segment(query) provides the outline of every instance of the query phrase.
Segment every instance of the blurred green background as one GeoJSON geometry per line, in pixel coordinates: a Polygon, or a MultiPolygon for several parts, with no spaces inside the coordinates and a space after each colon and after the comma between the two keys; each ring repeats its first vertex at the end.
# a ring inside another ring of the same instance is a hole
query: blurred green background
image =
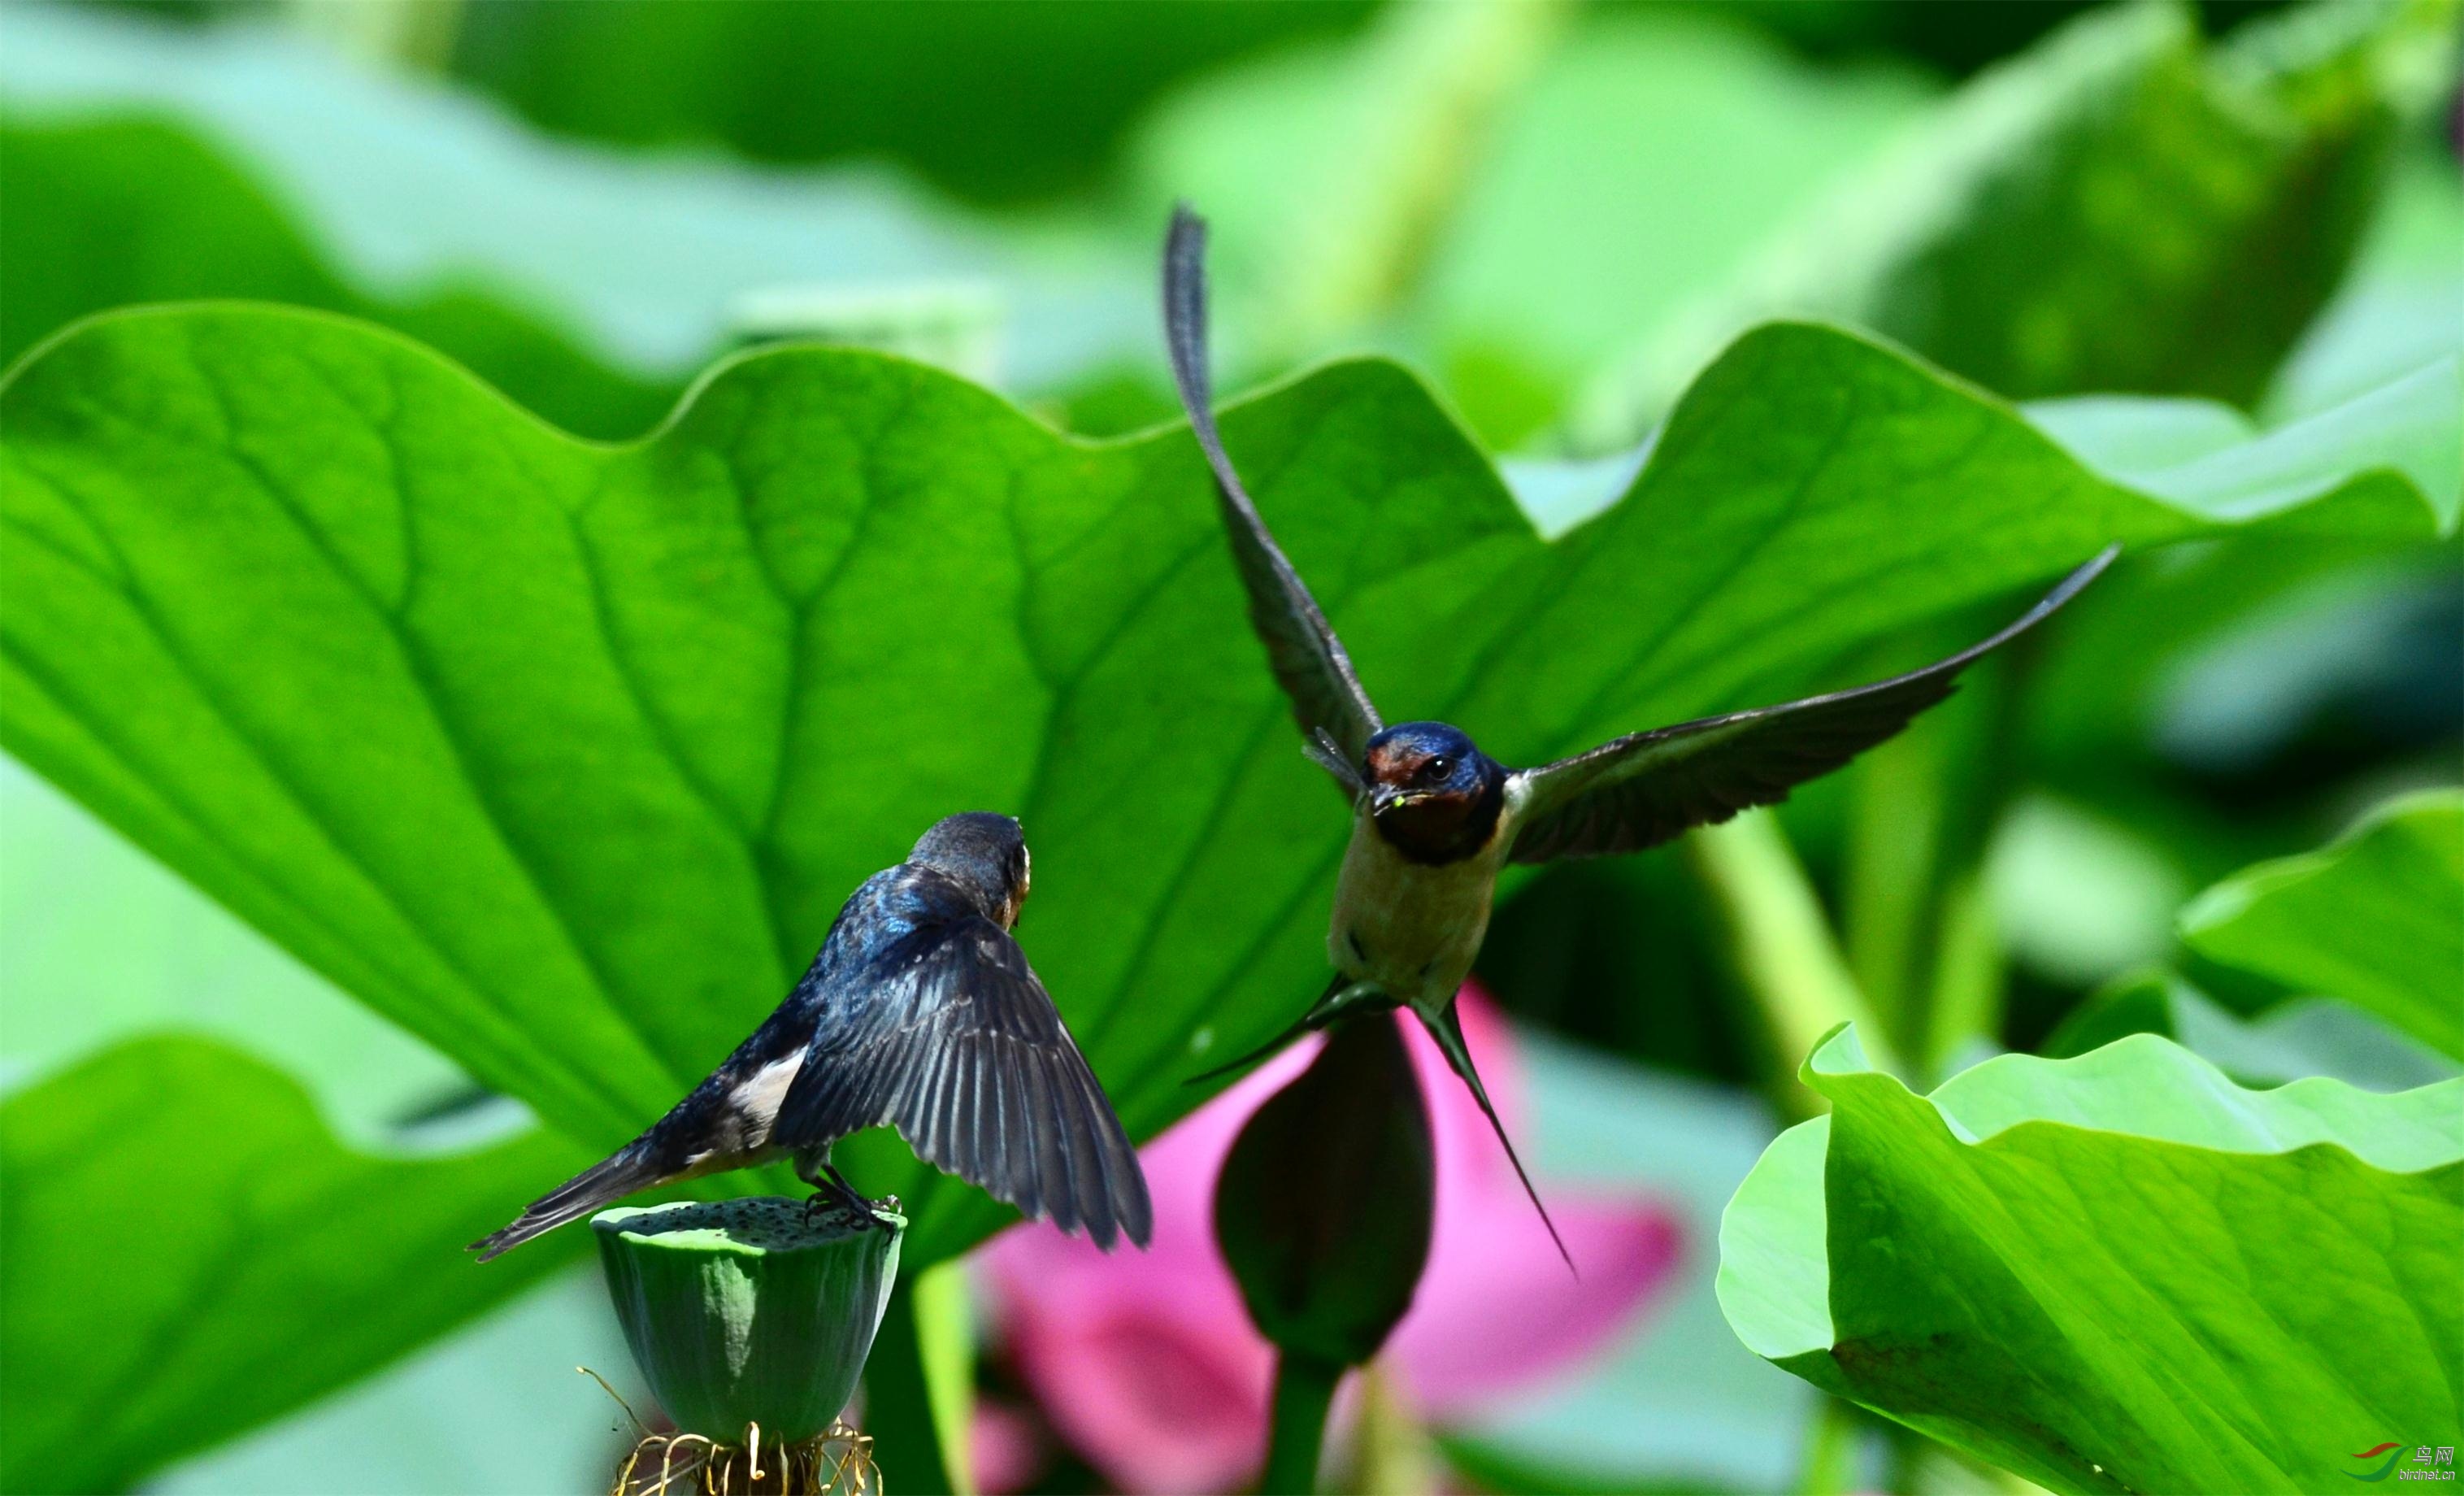
{"type": "MultiPolygon", "coordinates": [[[[1081,436],[1119,435],[1173,417],[1154,318],[1153,242],[1170,202],[1187,196],[1214,220],[1221,389],[1235,390],[1345,352],[1391,353],[1425,376],[1552,534],[1611,498],[1686,380],[1739,329],[1777,314],[1865,326],[2069,433],[2095,419],[2069,396],[2201,398],[2227,436],[2286,427],[2464,350],[2464,230],[2452,9],[1784,1],[1721,4],[772,3],[316,0],[69,7],[15,0],[0,11],[0,362],[14,363],[81,316],[143,302],[231,297],[281,301],[379,321],[447,352],[554,424],[611,442],[649,431],[715,357],[780,337],[860,342],[943,364],[1081,436]]],[[[1894,1036],[1934,1076],[1999,1047],[2057,1050],[2139,971],[2172,959],[2207,980],[2166,1023],[2246,1079],[2333,1073],[2381,1089],[2456,1072],[2452,1061],[2347,1014],[2295,1010],[2181,956],[2174,916],[2190,895],[2252,862],[2316,847],[2391,794],[2464,780],[2464,574],[2453,536],[2431,541],[2211,541],[2128,561],[2028,657],[2000,662],[1905,738],[1794,798],[1780,817],[1870,998],[1937,989],[1967,960],[1972,1024],[1894,1036]]],[[[1799,1479],[1815,1394],[1739,1347],[1709,1298],[1717,1211],[1784,1116],[1715,888],[1674,847],[1531,877],[1502,906],[1478,975],[1532,1029],[1539,1168],[1647,1187],[1678,1204],[1699,1243],[1684,1292],[1574,1384],[1445,1436],[1465,1481],[1487,1489],[1787,1488],[1799,1479]]],[[[398,1162],[536,1144],[517,1107],[480,1095],[452,1062],[352,1001],[13,761],[0,762],[0,1074],[15,1097],[131,1038],[169,1030],[222,1039],[296,1081],[342,1142],[398,1162]]],[[[168,1432],[178,1459],[123,1473],[176,1492],[586,1488],[620,1443],[614,1406],[571,1369],[577,1356],[635,1393],[589,1277],[542,1259],[535,1289],[432,1309],[437,1338],[348,1388],[207,1449],[168,1432]]],[[[1871,650],[1872,674],[1971,637],[1960,617],[1871,650]]],[[[2434,440],[2409,470],[2451,508],[2459,454],[2434,440]]],[[[1040,1489],[1094,1478],[1056,1445],[1040,1489]]],[[[1925,1478],[1947,1489],[1985,1478],[1946,1459],[1925,1478]]]]}

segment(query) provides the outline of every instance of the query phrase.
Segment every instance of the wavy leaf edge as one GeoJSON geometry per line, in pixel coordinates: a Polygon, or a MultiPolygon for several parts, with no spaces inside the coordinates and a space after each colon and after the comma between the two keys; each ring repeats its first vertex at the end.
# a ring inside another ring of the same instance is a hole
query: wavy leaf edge
{"type": "MultiPolygon", "coordinates": [[[[2022,1126],[2068,1127],[2227,1153],[2271,1155],[2311,1147],[2338,1148],[2385,1173],[2416,1174],[2464,1160],[2464,1077],[2396,1092],[2373,1092],[2328,1076],[2310,1077],[2263,1090],[2241,1087],[2211,1063],[2170,1040],[2142,1032],[2064,1060],[2014,1053],[1984,1061],[1921,1096],[1955,1139],[1976,1147],[2022,1126]],[[2207,1121],[2240,1120],[2252,1131],[2233,1141],[2086,1123],[2075,1118],[1988,1113],[1979,1103],[2008,1078],[2050,1079],[2066,1089],[2110,1086],[2121,1073],[2153,1064],[2214,1104],[2207,1121]],[[2385,1136],[2361,1136],[2365,1122],[2389,1130],[2385,1136]]],[[[1793,1126],[1768,1146],[1722,1215],[1717,1292],[1726,1317],[1749,1349],[1774,1362],[1828,1353],[1832,1342],[1827,1253],[1804,1233],[1774,1233],[1774,1216],[1790,1214],[1794,1194],[1821,1187],[1832,1118],[1823,1115],[1793,1126]],[[1786,1238],[1798,1261],[1782,1296],[1749,1281],[1739,1264],[1754,1245],[1786,1238]],[[1758,1321],[1756,1299],[1783,1313],[1794,1334],[1775,1337],[1758,1321]]],[[[1804,1082],[1837,1103],[1847,1080],[1908,1088],[1872,1066],[1851,1023],[1841,1023],[1818,1044],[1799,1070],[1804,1082]]]]}

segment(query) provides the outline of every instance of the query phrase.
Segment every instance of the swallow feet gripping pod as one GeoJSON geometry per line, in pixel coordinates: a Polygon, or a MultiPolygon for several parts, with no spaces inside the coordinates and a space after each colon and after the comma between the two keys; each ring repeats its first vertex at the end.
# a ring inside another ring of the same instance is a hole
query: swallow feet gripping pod
{"type": "Polygon", "coordinates": [[[610,1293],[635,1363],[677,1427],[673,1434],[646,1434],[618,1468],[612,1496],[636,1493],[878,1492],[869,1441],[838,1419],[856,1387],[894,1281],[905,1222],[891,1200],[869,1224],[844,1208],[809,1215],[803,1201],[769,1198],[612,1209],[592,1218],[610,1293]]]}

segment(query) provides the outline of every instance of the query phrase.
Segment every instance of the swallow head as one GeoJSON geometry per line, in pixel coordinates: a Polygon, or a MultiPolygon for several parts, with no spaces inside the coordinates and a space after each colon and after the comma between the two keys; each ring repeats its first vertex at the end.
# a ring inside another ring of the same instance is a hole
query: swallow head
{"type": "Polygon", "coordinates": [[[1434,864],[1452,862],[1481,850],[1495,833],[1503,803],[1506,773],[1461,731],[1441,722],[1398,723],[1371,737],[1363,758],[1363,776],[1369,787],[1369,814],[1382,837],[1412,860],[1434,864]]]}
{"type": "Polygon", "coordinates": [[[927,831],[914,846],[908,861],[944,873],[970,890],[983,913],[1006,930],[1015,926],[1027,897],[1031,879],[1031,858],[1019,822],[1009,816],[988,812],[967,812],[945,817],[927,831]]]}

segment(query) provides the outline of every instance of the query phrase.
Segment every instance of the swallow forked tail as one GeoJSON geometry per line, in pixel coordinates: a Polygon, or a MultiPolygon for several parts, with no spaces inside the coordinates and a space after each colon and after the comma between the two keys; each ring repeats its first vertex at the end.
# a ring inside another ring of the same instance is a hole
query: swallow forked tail
{"type": "Polygon", "coordinates": [[[1466,1045],[1456,1005],[1451,1001],[1435,1018],[1422,1013],[1423,1025],[1443,1053],[1451,1068],[1464,1082],[1486,1117],[1516,1174],[1571,1273],[1579,1278],[1579,1271],[1514,1149],[1474,1067],[1466,1045]]]}
{"type": "Polygon", "coordinates": [[[638,1144],[626,1148],[563,1183],[530,1204],[513,1222],[466,1248],[477,1252],[483,1263],[541,1234],[587,1215],[628,1195],[659,1183],[665,1176],[648,1159],[647,1151],[638,1144]]]}

